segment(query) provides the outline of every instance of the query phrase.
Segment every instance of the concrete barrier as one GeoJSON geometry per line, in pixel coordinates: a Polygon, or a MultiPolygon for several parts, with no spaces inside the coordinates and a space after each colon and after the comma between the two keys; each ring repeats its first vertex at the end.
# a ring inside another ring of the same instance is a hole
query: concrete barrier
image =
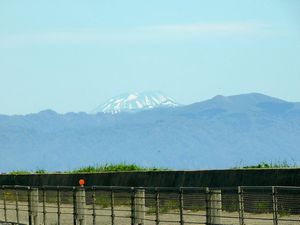
{"type": "Polygon", "coordinates": [[[206,225],[221,225],[222,223],[221,218],[222,220],[222,201],[221,190],[209,190],[209,188],[207,188],[206,193],[206,225]]]}
{"type": "Polygon", "coordinates": [[[85,186],[109,186],[162,187],[222,187],[245,186],[300,186],[300,169],[239,169],[235,170],[214,170],[192,171],[162,171],[140,172],[117,172],[70,174],[42,174],[20,175],[0,175],[0,185],[14,185],[37,186],[49,185],[50,186],[77,186],[79,178],[85,179],[86,183],[85,186]]]}
{"type": "Polygon", "coordinates": [[[137,189],[135,193],[135,225],[144,225],[145,213],[146,212],[145,207],[145,190],[143,189],[137,189]]]}
{"type": "Polygon", "coordinates": [[[85,221],[86,213],[86,198],[85,189],[82,187],[80,187],[76,189],[76,219],[77,223],[75,224],[82,225],[86,225],[86,219],[85,221]]]}
{"type": "Polygon", "coordinates": [[[29,199],[28,203],[30,212],[29,213],[29,220],[30,225],[39,225],[39,216],[38,218],[39,212],[39,193],[37,188],[31,188],[29,191],[29,199]]]}

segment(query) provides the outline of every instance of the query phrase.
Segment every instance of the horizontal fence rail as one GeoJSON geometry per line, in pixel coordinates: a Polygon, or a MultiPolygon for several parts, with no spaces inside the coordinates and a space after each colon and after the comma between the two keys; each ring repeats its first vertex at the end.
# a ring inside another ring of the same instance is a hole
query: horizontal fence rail
{"type": "Polygon", "coordinates": [[[39,225],[128,225],[168,225],[181,224],[232,225],[285,225],[300,224],[300,187],[246,187],[248,186],[229,188],[190,188],[186,187],[178,188],[155,188],[133,187],[100,187],[96,186],[90,187],[54,187],[50,186],[36,187],[12,186],[2,186],[0,192],[0,225],[18,224],[39,225]]]}

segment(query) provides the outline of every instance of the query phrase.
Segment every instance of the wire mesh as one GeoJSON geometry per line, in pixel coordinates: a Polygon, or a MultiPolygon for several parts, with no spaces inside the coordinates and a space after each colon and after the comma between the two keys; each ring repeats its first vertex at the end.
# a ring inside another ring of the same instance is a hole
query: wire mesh
{"type": "Polygon", "coordinates": [[[146,225],[203,224],[250,225],[254,224],[271,225],[287,225],[300,224],[300,187],[244,187],[222,188],[158,188],[108,187],[37,187],[3,186],[0,190],[0,224],[16,224],[73,225],[77,224],[96,225],[112,225],[141,224],[146,225]]]}
{"type": "Polygon", "coordinates": [[[0,191],[0,221],[10,222],[11,221],[18,222],[16,223],[23,224],[28,223],[29,218],[28,217],[29,206],[28,203],[28,191],[27,187],[21,188],[7,187],[3,187],[0,191]]]}

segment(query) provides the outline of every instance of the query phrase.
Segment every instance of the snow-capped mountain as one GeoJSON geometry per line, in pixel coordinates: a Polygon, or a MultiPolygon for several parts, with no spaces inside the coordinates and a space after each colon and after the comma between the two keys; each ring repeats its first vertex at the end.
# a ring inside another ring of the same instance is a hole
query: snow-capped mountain
{"type": "Polygon", "coordinates": [[[92,111],[92,113],[96,113],[101,112],[114,114],[122,112],[130,112],[143,110],[155,108],[160,107],[175,107],[180,105],[173,99],[159,92],[143,92],[139,93],[135,92],[136,93],[128,93],[116,96],[110,99],[106,102],[102,104],[92,111]]]}

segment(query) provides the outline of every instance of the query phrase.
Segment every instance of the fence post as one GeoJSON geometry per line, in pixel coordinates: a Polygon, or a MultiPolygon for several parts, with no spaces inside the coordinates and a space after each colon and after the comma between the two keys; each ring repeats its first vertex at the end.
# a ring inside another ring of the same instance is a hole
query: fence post
{"type": "Polygon", "coordinates": [[[77,216],[77,203],[76,199],[77,201],[76,196],[76,187],[74,186],[72,187],[73,201],[73,225],[77,225],[77,218],[76,220],[77,216]]]}
{"type": "Polygon", "coordinates": [[[61,207],[60,209],[61,198],[60,189],[58,185],[57,190],[57,225],[60,225],[61,223],[61,207]]]}
{"type": "Polygon", "coordinates": [[[6,195],[4,186],[2,186],[3,196],[3,203],[4,217],[5,222],[7,222],[7,210],[6,199],[6,195]]]}
{"type": "Polygon", "coordinates": [[[78,187],[76,191],[76,224],[83,225],[87,224],[86,223],[85,216],[86,200],[85,189],[84,187],[78,187]]]}
{"type": "Polygon", "coordinates": [[[156,220],[156,225],[159,225],[160,221],[159,220],[161,219],[159,219],[160,203],[159,199],[160,197],[159,192],[157,188],[155,188],[155,203],[156,211],[155,209],[156,213],[156,218],[155,222],[156,220]]]}
{"type": "Polygon", "coordinates": [[[94,185],[92,188],[92,213],[93,221],[93,225],[96,225],[96,193],[94,185]]]}
{"type": "Polygon", "coordinates": [[[144,225],[145,213],[145,189],[136,189],[135,196],[135,224],[138,225],[144,225]]]}
{"type": "Polygon", "coordinates": [[[208,188],[206,188],[206,224],[209,225],[220,225],[221,223],[221,214],[222,210],[221,195],[221,190],[211,190],[208,188]]]}
{"type": "Polygon", "coordinates": [[[135,191],[134,187],[131,187],[131,225],[135,225],[135,191]]]}
{"type": "Polygon", "coordinates": [[[43,210],[43,225],[47,225],[47,219],[46,204],[46,191],[44,186],[42,189],[42,196],[43,200],[42,204],[43,210]]]}
{"type": "Polygon", "coordinates": [[[243,192],[242,187],[239,186],[238,189],[238,202],[239,222],[240,225],[244,225],[244,203],[243,192]]]}
{"type": "Polygon", "coordinates": [[[15,195],[16,209],[16,215],[17,223],[19,223],[19,194],[17,189],[16,188],[15,186],[15,195]]]}
{"type": "Polygon", "coordinates": [[[39,219],[38,215],[39,205],[39,195],[38,188],[30,188],[29,192],[30,197],[29,198],[30,204],[29,202],[30,211],[29,209],[31,219],[30,220],[33,225],[39,225],[39,219]]]}
{"type": "Polygon", "coordinates": [[[28,224],[31,225],[32,225],[32,221],[31,206],[31,188],[29,185],[27,188],[27,195],[28,209],[27,207],[28,211],[28,224]]]}
{"type": "Polygon", "coordinates": [[[115,225],[115,220],[114,205],[114,192],[112,187],[111,189],[111,197],[110,195],[111,199],[111,225],[115,225]]]}
{"type": "Polygon", "coordinates": [[[277,196],[277,188],[273,186],[272,187],[272,197],[273,213],[273,223],[274,225],[278,225],[278,211],[277,196]]]}
{"type": "Polygon", "coordinates": [[[206,208],[205,206],[206,210],[206,222],[205,224],[207,225],[211,224],[211,220],[210,213],[211,215],[210,208],[210,191],[208,187],[206,187],[205,190],[205,198],[206,208]]]}
{"type": "Polygon", "coordinates": [[[183,188],[180,188],[179,192],[179,196],[180,210],[180,225],[184,225],[184,216],[183,218],[184,212],[183,213],[184,208],[183,203],[184,205],[183,198],[183,188]]]}

